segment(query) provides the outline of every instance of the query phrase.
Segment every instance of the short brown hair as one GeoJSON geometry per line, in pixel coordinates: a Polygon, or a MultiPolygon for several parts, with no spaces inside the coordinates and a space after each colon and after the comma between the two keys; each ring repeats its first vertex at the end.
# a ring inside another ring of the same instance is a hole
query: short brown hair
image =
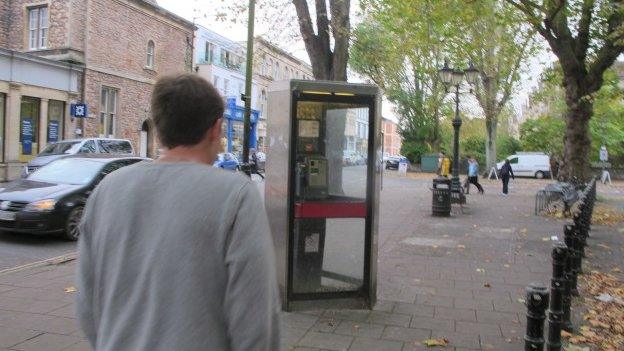
{"type": "Polygon", "coordinates": [[[164,76],[157,80],[153,90],[151,105],[152,116],[161,142],[167,148],[182,146],[194,145],[200,142],[208,130],[214,126],[217,120],[223,116],[224,110],[224,104],[223,99],[213,85],[197,75],[189,73],[164,76]]]}

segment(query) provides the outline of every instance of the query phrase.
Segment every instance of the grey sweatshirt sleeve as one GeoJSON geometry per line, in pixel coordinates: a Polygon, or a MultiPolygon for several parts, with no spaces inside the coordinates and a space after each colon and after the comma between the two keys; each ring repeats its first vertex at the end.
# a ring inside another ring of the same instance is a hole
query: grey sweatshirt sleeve
{"type": "Polygon", "coordinates": [[[226,316],[228,334],[231,351],[251,350],[270,351],[280,350],[279,297],[277,287],[274,250],[266,213],[259,194],[252,183],[248,183],[240,191],[238,200],[239,204],[230,235],[227,242],[225,257],[228,279],[225,295],[224,308],[226,316]]]}
{"type": "Polygon", "coordinates": [[[91,245],[91,238],[92,232],[91,230],[93,217],[92,213],[95,200],[96,193],[95,190],[86,205],[80,225],[80,236],[78,244],[78,258],[76,282],[76,287],[77,291],[76,298],[76,311],[79,323],[81,328],[93,349],[95,349],[96,343],[96,324],[94,312],[94,275],[91,245]]]}

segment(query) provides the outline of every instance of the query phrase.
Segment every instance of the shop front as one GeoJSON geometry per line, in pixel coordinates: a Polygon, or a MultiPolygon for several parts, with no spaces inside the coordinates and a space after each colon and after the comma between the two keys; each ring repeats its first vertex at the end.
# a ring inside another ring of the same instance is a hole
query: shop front
{"type": "MultiPolygon", "coordinates": [[[[225,151],[235,154],[240,159],[243,151],[244,129],[244,107],[236,105],[236,98],[228,98],[224,116],[225,120],[222,127],[223,145],[225,151]]],[[[249,145],[250,149],[256,149],[257,145],[257,126],[260,114],[259,111],[252,109],[250,119],[250,138],[249,145]]]]}

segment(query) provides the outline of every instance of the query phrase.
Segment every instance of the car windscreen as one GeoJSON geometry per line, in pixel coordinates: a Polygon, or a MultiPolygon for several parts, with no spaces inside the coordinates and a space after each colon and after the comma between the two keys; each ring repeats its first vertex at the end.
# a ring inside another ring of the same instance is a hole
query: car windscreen
{"type": "Polygon", "coordinates": [[[131,144],[127,141],[121,140],[98,140],[98,144],[101,153],[124,154],[132,154],[133,152],[131,144]]]}
{"type": "Polygon", "coordinates": [[[102,169],[105,163],[86,159],[62,159],[53,162],[39,169],[28,176],[27,179],[33,181],[62,184],[68,184],[83,185],[89,183],[97,176],[102,169]]]}
{"type": "Polygon", "coordinates": [[[78,147],[79,141],[72,142],[59,142],[52,144],[48,145],[38,156],[58,155],[67,154],[71,154],[75,153],[75,149],[78,147]]]}

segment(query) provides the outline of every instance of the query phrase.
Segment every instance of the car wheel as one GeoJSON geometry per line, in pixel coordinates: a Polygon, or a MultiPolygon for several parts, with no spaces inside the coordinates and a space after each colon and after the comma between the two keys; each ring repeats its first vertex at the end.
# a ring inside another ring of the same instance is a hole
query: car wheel
{"type": "Polygon", "coordinates": [[[68,240],[74,241],[78,240],[80,234],[79,227],[80,222],[82,218],[83,212],[83,206],[77,206],[71,210],[66,220],[65,231],[65,238],[68,240]]]}
{"type": "Polygon", "coordinates": [[[540,171],[538,171],[537,173],[536,171],[535,177],[538,179],[543,179],[544,177],[544,172],[540,171]]]}

